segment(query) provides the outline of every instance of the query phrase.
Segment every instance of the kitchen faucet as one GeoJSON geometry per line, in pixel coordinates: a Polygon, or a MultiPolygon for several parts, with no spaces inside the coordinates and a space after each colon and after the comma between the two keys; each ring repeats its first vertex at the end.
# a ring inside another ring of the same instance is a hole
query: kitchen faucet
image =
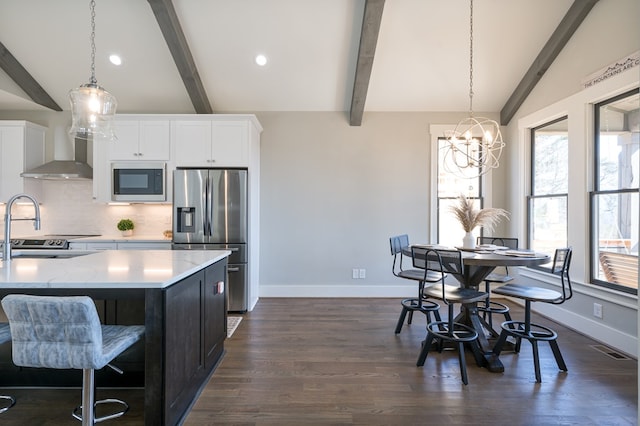
{"type": "Polygon", "coordinates": [[[11,261],[11,241],[10,237],[11,231],[11,220],[34,220],[34,230],[40,230],[40,209],[37,200],[33,197],[27,194],[21,193],[13,196],[7,201],[4,218],[4,235],[3,258],[4,262],[6,263],[11,261]],[[35,217],[31,218],[25,218],[11,219],[11,210],[14,203],[21,198],[27,198],[33,203],[35,211],[35,217]]]}

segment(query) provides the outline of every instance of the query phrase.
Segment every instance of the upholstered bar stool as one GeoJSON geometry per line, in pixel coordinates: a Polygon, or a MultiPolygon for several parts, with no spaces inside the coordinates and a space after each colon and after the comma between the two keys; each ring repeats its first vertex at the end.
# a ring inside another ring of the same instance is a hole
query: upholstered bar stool
{"type": "MultiPolygon", "coordinates": [[[[3,344],[11,340],[10,327],[8,323],[0,323],[0,344],[3,344]]],[[[0,409],[0,413],[4,413],[15,404],[15,400],[13,397],[5,395],[0,395],[0,401],[2,404],[0,409]]]]}
{"type": "Polygon", "coordinates": [[[402,308],[401,313],[396,325],[395,334],[399,334],[406,319],[408,324],[412,324],[413,314],[416,310],[426,315],[427,323],[431,322],[431,313],[435,315],[436,320],[440,321],[439,304],[432,300],[428,300],[422,292],[427,281],[431,283],[440,281],[440,276],[430,271],[425,275],[425,270],[413,269],[405,269],[403,266],[403,259],[405,250],[410,251],[408,234],[396,235],[390,238],[390,247],[393,258],[392,272],[394,276],[401,278],[412,280],[418,284],[418,292],[416,298],[408,298],[401,301],[402,308]]]}
{"type": "Polygon", "coordinates": [[[61,297],[52,296],[9,295],[2,300],[2,306],[9,320],[11,331],[13,363],[19,366],[61,369],[83,369],[83,375],[81,416],[77,414],[78,409],[74,410],[73,417],[82,420],[82,425],[92,425],[98,422],[122,416],[128,409],[128,405],[123,401],[112,399],[95,401],[94,370],[107,366],[112,360],[140,339],[144,333],[144,326],[101,325],[94,303],[91,298],[84,296],[61,297]],[[124,407],[120,411],[95,419],[95,404],[116,403],[124,407]]]}

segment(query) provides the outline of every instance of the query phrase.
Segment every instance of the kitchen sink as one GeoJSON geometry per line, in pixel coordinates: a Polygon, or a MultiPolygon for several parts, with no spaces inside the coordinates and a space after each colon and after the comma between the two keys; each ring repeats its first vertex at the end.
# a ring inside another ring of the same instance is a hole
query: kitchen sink
{"type": "MultiPolygon", "coordinates": [[[[35,249],[33,250],[12,250],[12,259],[18,259],[22,258],[31,259],[65,259],[88,255],[98,252],[94,250],[88,250],[46,249],[39,250],[35,249]]],[[[0,258],[2,258],[1,253],[0,258]]]]}

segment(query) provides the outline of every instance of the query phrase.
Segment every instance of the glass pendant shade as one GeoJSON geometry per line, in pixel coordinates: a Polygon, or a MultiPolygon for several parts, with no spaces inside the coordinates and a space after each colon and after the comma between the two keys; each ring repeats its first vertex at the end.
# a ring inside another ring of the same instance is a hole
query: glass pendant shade
{"type": "Polygon", "coordinates": [[[72,112],[72,125],[69,133],[74,137],[85,139],[103,139],[112,140],[116,139],[115,133],[113,127],[113,121],[116,113],[117,103],[116,98],[97,84],[87,83],[69,92],[69,96],[72,112]]]}

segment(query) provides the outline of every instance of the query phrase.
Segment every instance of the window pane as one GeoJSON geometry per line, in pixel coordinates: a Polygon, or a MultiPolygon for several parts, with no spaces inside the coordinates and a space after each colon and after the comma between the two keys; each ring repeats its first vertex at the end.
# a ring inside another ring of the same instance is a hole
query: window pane
{"type": "MultiPolygon", "coordinates": [[[[449,197],[454,198],[462,194],[470,198],[475,198],[479,196],[480,186],[480,177],[465,178],[459,177],[446,171],[445,163],[444,165],[446,148],[448,147],[448,142],[443,137],[438,140],[438,181],[437,185],[438,197],[449,197]]],[[[448,169],[456,167],[451,164],[448,169]]],[[[476,172],[472,170],[468,172],[472,174],[476,172]]],[[[451,162],[450,156],[446,159],[451,162]]]]}
{"type": "Polygon", "coordinates": [[[629,287],[637,288],[638,282],[638,244],[640,208],[638,193],[628,193],[600,194],[595,196],[594,203],[597,216],[596,230],[597,240],[596,248],[595,277],[600,280],[629,287]]]}
{"type": "Polygon", "coordinates": [[[530,248],[538,252],[542,252],[552,256],[556,248],[567,246],[567,196],[558,196],[554,197],[533,198],[530,200],[531,222],[531,239],[530,248]]]}
{"type": "MultiPolygon", "coordinates": [[[[462,246],[462,242],[465,232],[462,227],[462,226],[450,209],[452,205],[457,205],[459,201],[454,198],[444,198],[439,200],[439,208],[438,215],[439,219],[438,224],[438,244],[444,245],[450,247],[457,247],[462,246]]],[[[479,236],[480,234],[481,227],[476,227],[473,232],[474,236],[479,236]]],[[[480,209],[480,200],[476,199],[474,201],[474,206],[476,209],[480,209]]]]}
{"type": "MultiPolygon", "coordinates": [[[[469,198],[473,198],[476,208],[480,208],[481,204],[481,178],[476,176],[469,178],[463,178],[446,171],[444,165],[447,142],[443,137],[438,140],[438,179],[437,183],[438,205],[438,232],[437,243],[451,247],[461,246],[463,237],[465,233],[461,225],[450,211],[450,207],[458,202],[457,197],[462,194],[469,198]]],[[[473,233],[479,235],[480,228],[477,228],[473,233]]]]}
{"type": "Polygon", "coordinates": [[[639,148],[640,144],[639,122],[640,110],[639,96],[637,93],[599,106],[597,111],[599,119],[598,126],[599,130],[598,134],[597,153],[599,178],[597,183],[600,187],[596,188],[602,191],[607,190],[639,188],[640,156],[639,148]]]}
{"type": "Polygon", "coordinates": [[[534,149],[533,156],[534,160],[533,169],[534,174],[533,189],[533,195],[560,194],[568,192],[568,138],[567,131],[568,121],[566,118],[559,121],[541,127],[534,130],[533,149],[534,149]]]}

